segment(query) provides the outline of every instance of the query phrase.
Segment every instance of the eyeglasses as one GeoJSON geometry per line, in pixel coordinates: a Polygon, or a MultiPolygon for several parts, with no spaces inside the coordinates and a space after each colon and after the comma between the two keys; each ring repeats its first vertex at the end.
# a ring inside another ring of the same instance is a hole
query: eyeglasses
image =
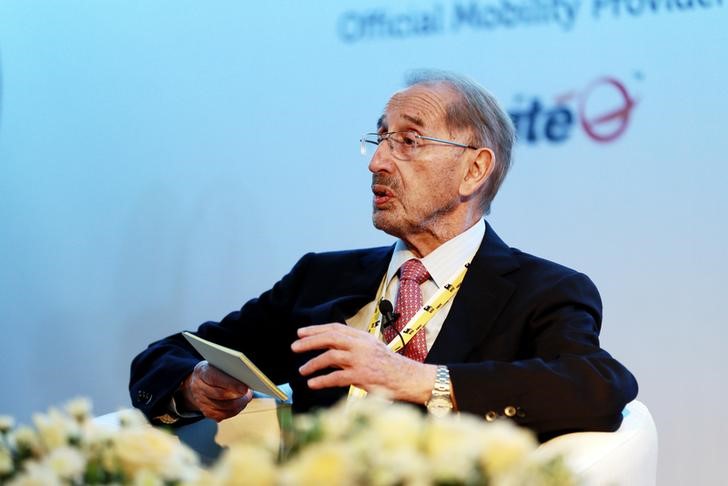
{"type": "Polygon", "coordinates": [[[413,131],[402,131],[400,132],[372,133],[367,133],[362,136],[360,140],[360,151],[362,155],[373,155],[379,145],[386,140],[393,156],[400,160],[407,161],[415,158],[419,147],[426,146],[428,141],[443,144],[470,149],[479,149],[477,147],[456,142],[437,138],[420,135],[413,131]]]}

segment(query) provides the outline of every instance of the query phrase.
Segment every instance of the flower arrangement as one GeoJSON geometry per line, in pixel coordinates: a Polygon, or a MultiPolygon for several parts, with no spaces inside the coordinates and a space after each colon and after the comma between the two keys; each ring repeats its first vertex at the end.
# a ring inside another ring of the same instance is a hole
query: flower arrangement
{"type": "Polygon", "coordinates": [[[234,485],[286,486],[301,485],[483,485],[506,486],[519,485],[568,486],[576,482],[561,457],[541,457],[536,453],[537,443],[532,433],[505,420],[487,423],[476,417],[463,414],[434,419],[407,405],[393,404],[379,397],[346,402],[316,414],[299,416],[284,428],[284,448],[258,443],[239,443],[229,447],[212,467],[203,470],[195,453],[166,431],[149,426],[139,412],[130,410],[121,413],[121,425],[117,428],[104,428],[90,419],[90,403],[82,398],[70,402],[62,410],[52,409],[46,414],[33,416],[34,427],[14,427],[13,419],[0,417],[0,483],[14,486],[104,484],[221,486],[234,485]]]}
{"type": "Polygon", "coordinates": [[[425,415],[412,406],[392,403],[380,397],[371,396],[363,400],[345,401],[332,408],[313,415],[298,416],[284,433],[284,453],[254,444],[239,444],[229,448],[210,472],[212,483],[220,485],[250,484],[271,486],[316,485],[417,485],[568,486],[577,482],[561,457],[543,457],[536,452],[538,444],[533,434],[505,419],[490,424],[473,415],[457,414],[435,419],[425,415]]]}
{"type": "Polygon", "coordinates": [[[11,486],[42,486],[96,484],[122,484],[155,485],[195,482],[202,473],[197,455],[168,432],[149,426],[144,416],[137,409],[120,412],[120,427],[103,426],[91,420],[91,403],[86,399],[80,398],[68,402],[62,409],[52,408],[45,414],[33,414],[34,427],[24,426],[15,427],[13,418],[0,416],[0,484],[11,486]]]}

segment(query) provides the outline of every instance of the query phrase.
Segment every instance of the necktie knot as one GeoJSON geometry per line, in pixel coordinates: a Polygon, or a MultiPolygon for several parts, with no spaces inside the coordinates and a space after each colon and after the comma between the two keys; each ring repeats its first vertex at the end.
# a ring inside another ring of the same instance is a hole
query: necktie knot
{"type": "Polygon", "coordinates": [[[420,260],[414,258],[404,262],[400,269],[400,281],[409,280],[415,281],[419,285],[427,281],[430,275],[425,267],[420,260]]]}

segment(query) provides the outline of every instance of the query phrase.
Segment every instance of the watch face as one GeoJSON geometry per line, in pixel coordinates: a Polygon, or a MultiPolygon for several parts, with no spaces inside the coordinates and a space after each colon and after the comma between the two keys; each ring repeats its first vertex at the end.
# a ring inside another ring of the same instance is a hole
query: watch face
{"type": "Polygon", "coordinates": [[[427,409],[430,414],[437,417],[441,417],[446,415],[450,413],[453,407],[449,399],[444,397],[434,397],[427,403],[427,409]]]}

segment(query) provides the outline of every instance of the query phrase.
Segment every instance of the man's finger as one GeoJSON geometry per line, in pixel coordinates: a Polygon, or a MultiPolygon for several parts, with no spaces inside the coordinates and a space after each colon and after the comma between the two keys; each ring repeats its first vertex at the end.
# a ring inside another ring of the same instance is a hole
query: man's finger
{"type": "Polygon", "coordinates": [[[345,387],[354,384],[356,387],[356,383],[352,383],[351,373],[347,370],[337,370],[325,375],[320,376],[309,379],[307,382],[308,387],[312,389],[319,389],[333,387],[345,387]]]}
{"type": "Polygon", "coordinates": [[[207,361],[203,361],[204,364],[196,366],[195,371],[200,380],[210,387],[234,391],[238,393],[238,396],[241,396],[248,392],[248,387],[243,383],[211,365],[207,361]]]}
{"type": "Polygon", "coordinates": [[[299,368],[301,375],[306,376],[323,369],[330,368],[345,368],[351,365],[351,355],[347,352],[333,349],[325,352],[311,359],[299,368]]]}
{"type": "Polygon", "coordinates": [[[235,416],[243,410],[252,399],[253,395],[252,389],[243,396],[230,400],[216,400],[209,397],[203,397],[201,400],[200,410],[205,416],[218,421],[235,416]]]}
{"type": "Polygon", "coordinates": [[[298,337],[303,337],[310,336],[323,333],[330,332],[340,331],[345,332],[348,330],[354,330],[346,325],[339,323],[327,323],[329,324],[324,324],[302,327],[297,330],[298,337]]]}
{"type": "Polygon", "coordinates": [[[195,380],[193,386],[197,394],[203,396],[208,397],[213,400],[224,401],[238,399],[244,396],[248,393],[248,388],[243,392],[237,389],[231,389],[214,386],[210,386],[210,385],[201,380],[195,380]]]}
{"type": "Polygon", "coordinates": [[[351,347],[352,337],[338,332],[326,332],[304,337],[297,340],[292,343],[291,348],[294,352],[303,352],[321,349],[348,349],[351,347]]]}
{"type": "Polygon", "coordinates": [[[228,400],[219,400],[208,396],[206,399],[208,407],[216,409],[220,411],[233,411],[236,413],[243,409],[251,400],[253,395],[252,390],[242,396],[228,400]]]}

